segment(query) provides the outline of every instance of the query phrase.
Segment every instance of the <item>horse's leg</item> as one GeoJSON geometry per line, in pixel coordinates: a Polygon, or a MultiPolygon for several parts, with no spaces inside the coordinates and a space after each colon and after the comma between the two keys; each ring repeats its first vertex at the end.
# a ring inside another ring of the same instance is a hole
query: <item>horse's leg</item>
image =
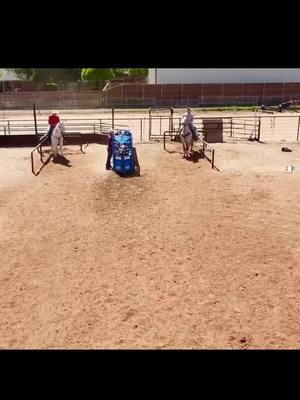
{"type": "Polygon", "coordinates": [[[54,140],[54,157],[57,157],[58,153],[58,140],[57,138],[53,138],[54,140]]]}
{"type": "Polygon", "coordinates": [[[51,153],[54,158],[55,152],[55,139],[52,135],[51,138],[51,153]]]}
{"type": "Polygon", "coordinates": [[[193,153],[193,137],[191,137],[189,145],[189,157],[191,157],[193,153]]]}
{"type": "Polygon", "coordinates": [[[189,135],[185,138],[186,140],[186,157],[187,159],[190,158],[190,135],[189,135]]]}
{"type": "Polygon", "coordinates": [[[188,153],[187,152],[187,145],[186,138],[184,138],[184,146],[183,144],[184,148],[184,158],[187,158],[188,153]]]}
{"type": "Polygon", "coordinates": [[[61,135],[60,142],[60,150],[62,156],[63,154],[63,138],[61,135]]]}
{"type": "Polygon", "coordinates": [[[181,137],[181,140],[183,148],[183,157],[181,158],[185,158],[185,141],[184,137],[181,137]]]}

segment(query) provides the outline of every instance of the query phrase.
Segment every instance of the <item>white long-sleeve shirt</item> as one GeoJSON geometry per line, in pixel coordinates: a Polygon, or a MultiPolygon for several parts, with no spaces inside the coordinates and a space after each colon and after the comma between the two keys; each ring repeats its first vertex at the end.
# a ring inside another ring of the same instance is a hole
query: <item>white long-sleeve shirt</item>
{"type": "Polygon", "coordinates": [[[193,121],[194,117],[192,113],[188,113],[188,112],[184,114],[185,115],[183,116],[187,118],[187,122],[193,126],[193,121]]]}

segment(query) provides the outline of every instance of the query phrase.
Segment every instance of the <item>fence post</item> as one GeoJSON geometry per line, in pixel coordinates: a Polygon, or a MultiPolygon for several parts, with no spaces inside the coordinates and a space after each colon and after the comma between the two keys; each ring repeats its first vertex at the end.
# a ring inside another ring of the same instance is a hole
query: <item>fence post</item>
{"type": "Polygon", "coordinates": [[[142,117],[140,120],[140,140],[142,143],[143,138],[142,131],[142,117]]]}
{"type": "Polygon", "coordinates": [[[241,95],[242,99],[242,103],[243,103],[244,97],[244,82],[242,82],[242,97],[241,95]]]}
{"type": "Polygon", "coordinates": [[[161,130],[162,124],[161,115],[160,117],[160,136],[161,134],[161,130]]]}
{"type": "Polygon", "coordinates": [[[37,128],[36,113],[35,103],[33,103],[33,110],[34,118],[35,130],[35,134],[38,135],[37,128]]]}
{"type": "Polygon", "coordinates": [[[299,134],[300,120],[300,116],[298,117],[298,121],[297,136],[297,141],[299,141],[299,134]]]}
{"type": "Polygon", "coordinates": [[[258,130],[258,136],[257,141],[259,142],[260,141],[261,129],[261,117],[259,117],[258,130]]]}
{"type": "Polygon", "coordinates": [[[174,128],[173,121],[173,117],[174,111],[173,107],[171,107],[170,112],[171,116],[170,117],[170,130],[173,130],[174,128]]]}
{"type": "Polygon", "coordinates": [[[222,94],[221,101],[221,105],[224,105],[224,82],[222,85],[222,94]]]}
{"type": "Polygon", "coordinates": [[[233,122],[232,117],[230,117],[230,121],[231,125],[230,126],[230,137],[234,136],[233,135],[233,122]]]}
{"type": "Polygon", "coordinates": [[[284,82],[282,82],[282,101],[281,99],[282,103],[284,99],[284,82]]]}
{"type": "Polygon", "coordinates": [[[151,111],[151,107],[149,107],[149,139],[150,141],[152,130],[152,122],[151,111]]]}

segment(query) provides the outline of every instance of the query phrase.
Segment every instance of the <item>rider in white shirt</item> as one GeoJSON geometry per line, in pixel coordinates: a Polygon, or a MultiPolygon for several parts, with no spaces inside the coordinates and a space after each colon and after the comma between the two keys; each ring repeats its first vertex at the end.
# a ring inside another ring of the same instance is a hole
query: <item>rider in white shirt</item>
{"type": "Polygon", "coordinates": [[[190,108],[187,108],[187,112],[182,116],[186,118],[190,128],[193,134],[193,137],[195,141],[197,138],[197,134],[196,129],[193,124],[194,116],[192,113],[190,108]]]}

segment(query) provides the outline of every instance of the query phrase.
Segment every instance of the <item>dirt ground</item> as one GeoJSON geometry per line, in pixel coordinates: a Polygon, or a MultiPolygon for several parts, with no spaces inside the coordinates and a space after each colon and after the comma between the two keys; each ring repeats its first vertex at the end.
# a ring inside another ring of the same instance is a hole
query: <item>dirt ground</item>
{"type": "Polygon", "coordinates": [[[132,349],[255,349],[300,348],[300,248],[299,244],[300,222],[300,146],[296,144],[288,146],[293,152],[281,152],[281,144],[244,143],[215,143],[217,170],[212,170],[209,162],[200,156],[189,162],[183,159],[179,144],[168,142],[167,151],[163,151],[162,143],[136,144],[142,175],[123,179],[105,168],[106,146],[90,144],[82,155],[76,146],[64,148],[66,161],[62,164],[50,161],[36,177],[30,172],[30,148],[0,148],[0,247],[1,253],[0,286],[1,311],[0,326],[0,348],[51,349],[57,348],[132,349]],[[295,167],[294,173],[286,171],[288,164],[295,167]]]}

